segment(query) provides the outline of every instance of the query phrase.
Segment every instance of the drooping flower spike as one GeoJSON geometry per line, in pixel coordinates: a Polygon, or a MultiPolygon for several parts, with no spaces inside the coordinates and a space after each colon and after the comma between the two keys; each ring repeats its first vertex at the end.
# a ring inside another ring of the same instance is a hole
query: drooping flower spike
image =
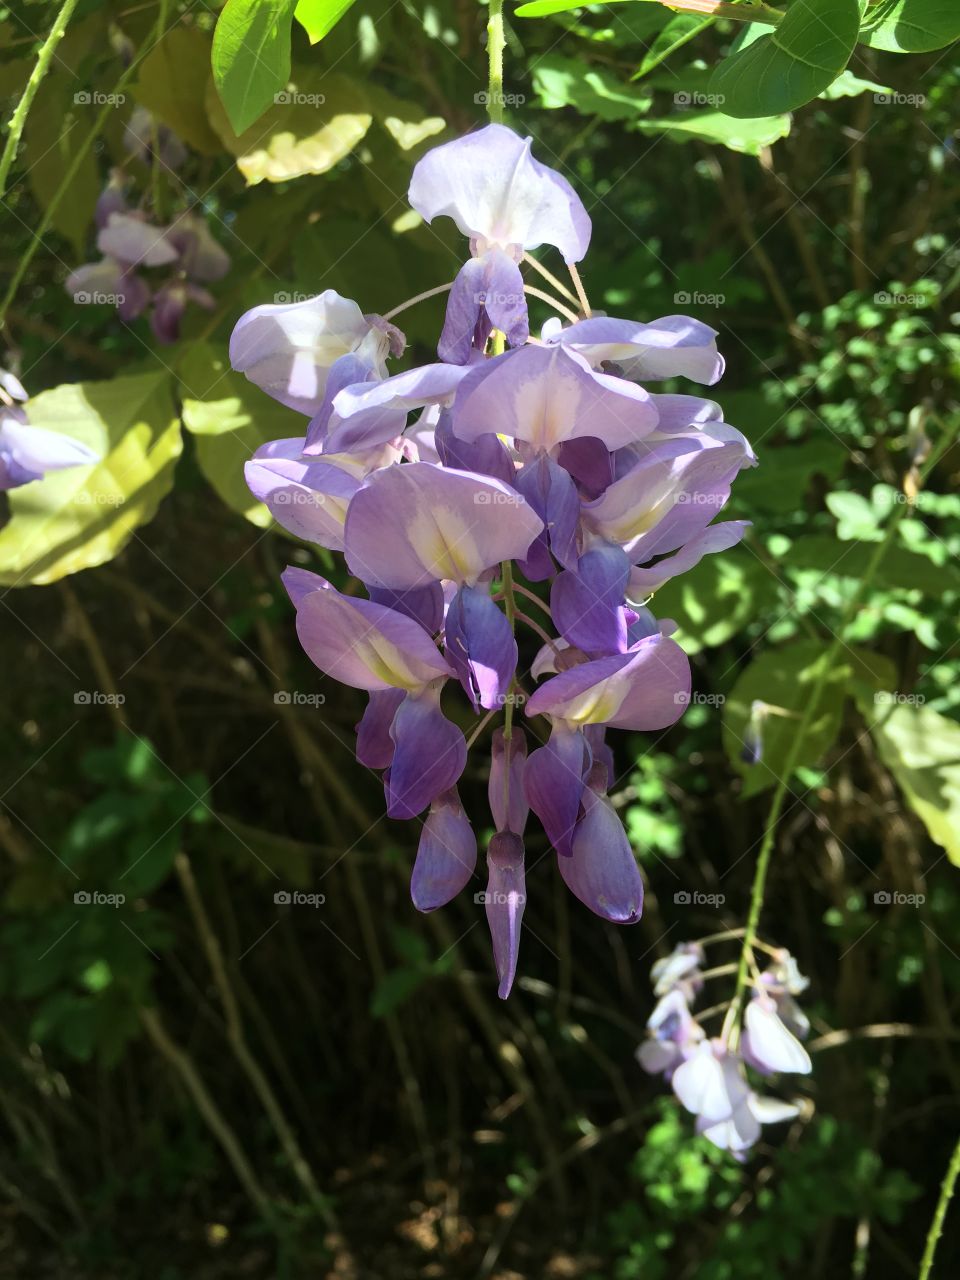
{"type": "MultiPolygon", "coordinates": [[[[647,1023],[648,1037],[636,1052],[638,1062],[651,1075],[662,1075],[683,1107],[696,1117],[696,1131],[741,1161],[760,1138],[762,1126],[791,1119],[801,1112],[801,1103],[758,1094],[750,1083],[747,1067],[764,1077],[783,1074],[807,1074],[813,1069],[809,1055],[800,1042],[809,1025],[791,995],[807,987],[788,951],[774,951],[774,963],[761,975],[743,1013],[742,1025],[737,1023],[738,993],[729,1005],[720,1004],[697,1016],[691,1010],[707,979],[726,976],[730,965],[704,972],[705,951],[700,943],[680,943],[669,956],[656,962],[650,974],[659,1000],[647,1023]],[[699,1020],[725,1010],[728,1015],[721,1035],[709,1036],[699,1020]]],[[[724,934],[705,941],[724,942],[724,934]]]]}
{"type": "MultiPolygon", "coordinates": [[[[567,180],[533,158],[530,142],[495,124],[426,154],[414,169],[409,200],[427,221],[449,215],[470,242],[470,255],[451,289],[437,362],[391,369],[405,345],[395,326],[329,289],[305,302],[260,305],[239,319],[230,344],[232,366],[303,418],[287,437],[262,447],[246,465],[247,484],[283,527],[306,543],[340,553],[357,583],[347,594],[304,568],[284,573],[304,650],[325,675],[368,693],[368,704],[357,726],[357,759],[383,773],[388,815],[422,823],[410,889],[416,907],[434,911],[472,883],[490,928],[499,995],[507,997],[517,974],[527,886],[525,846],[530,811],[538,817],[571,894],[606,921],[628,925],[641,917],[644,882],[615,806],[616,768],[607,729],[659,732],[676,723],[689,703],[690,666],[668,620],[656,620],[646,602],[660,584],[742,537],[744,522],[713,523],[739,470],[756,462],[749,445],[713,401],[670,388],[650,391],[644,380],[680,377],[711,385],[723,371],[714,331],[692,318],[666,317],[649,324],[603,317],[547,324],[540,339],[531,339],[520,262],[531,249],[550,244],[572,265],[585,256],[590,220],[567,180]],[[489,755],[488,802],[493,831],[480,887],[477,842],[461,793],[469,740],[489,755]]],[[[705,1038],[690,1012],[702,955],[693,951],[662,974],[655,1047],[644,1052],[645,1064],[673,1073],[705,1038]]],[[[768,1029],[771,1003],[783,1020],[790,992],[780,979],[758,995],[751,1036],[756,1061],[782,1062],[791,1044],[768,1029]]]]}

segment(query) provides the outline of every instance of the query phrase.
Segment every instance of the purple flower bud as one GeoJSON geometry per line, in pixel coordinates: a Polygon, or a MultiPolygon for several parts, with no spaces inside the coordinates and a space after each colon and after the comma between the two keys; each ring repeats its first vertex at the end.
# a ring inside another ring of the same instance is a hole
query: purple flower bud
{"type": "Polygon", "coordinates": [[[517,666],[518,650],[510,624],[485,587],[462,586],[447,609],[444,636],[444,652],[476,710],[502,707],[509,691],[517,666]]]}
{"type": "Polygon", "coordinates": [[[411,881],[411,898],[418,911],[429,912],[448,903],[468,884],[475,871],[477,859],[477,840],[461,804],[455,787],[435,799],[423,827],[411,881]]]}
{"type": "Polygon", "coordinates": [[[635,858],[622,824],[605,792],[588,785],[582,791],[583,815],[577,824],[572,843],[572,857],[558,859],[560,873],[570,891],[594,913],[615,924],[634,924],[641,918],[643,903],[643,884],[635,858]]]}
{"type": "Polygon", "coordinates": [[[484,899],[486,914],[492,940],[495,963],[499,979],[498,994],[501,999],[506,999],[510,992],[516,972],[521,924],[526,899],[523,840],[513,832],[498,832],[491,840],[487,853],[488,881],[484,899]]]}
{"type": "Polygon", "coordinates": [[[510,831],[522,836],[526,825],[529,809],[524,786],[524,775],[527,757],[527,738],[522,728],[514,725],[511,730],[511,737],[507,742],[502,726],[494,732],[491,743],[491,760],[488,783],[488,800],[496,828],[501,831],[510,831]]]}

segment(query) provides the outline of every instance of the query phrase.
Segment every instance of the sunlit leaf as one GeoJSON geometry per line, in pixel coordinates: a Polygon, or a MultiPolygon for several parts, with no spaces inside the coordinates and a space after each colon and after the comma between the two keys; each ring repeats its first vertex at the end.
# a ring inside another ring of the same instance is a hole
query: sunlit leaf
{"type": "Polygon", "coordinates": [[[863,710],[881,757],[896,779],[908,804],[922,820],[932,840],[943,847],[954,864],[960,865],[960,724],[921,704],[888,693],[877,695],[876,701],[863,703],[863,710]]]}
{"type": "Polygon", "coordinates": [[[857,39],[860,13],[857,0],[794,0],[778,26],[726,58],[715,69],[710,82],[710,91],[718,96],[726,113],[739,117],[766,116],[792,110],[811,100],[828,87],[845,68],[857,39]]]}
{"type": "Polygon", "coordinates": [[[663,118],[647,118],[639,121],[637,126],[642,132],[663,133],[677,141],[697,139],[720,144],[735,152],[755,155],[789,133],[791,125],[791,115],[762,116],[740,119],[717,110],[690,110],[663,118]]]}
{"type": "Polygon", "coordinates": [[[11,521],[0,532],[0,583],[16,586],[52,582],[68,574],[112,560],[139,527],[154,517],[158,504],[172,486],[175,463],[182,450],[180,426],[172,398],[169,374],[163,372],[119,377],[109,381],[66,384],[36,396],[28,403],[31,424],[75,437],[102,456],[98,464],[64,470],[10,492],[11,521]]]}
{"type": "Polygon", "coordinates": [[[291,53],[291,26],[296,0],[227,0],[219,16],[213,38],[212,63],[215,86],[235,133],[242,133],[258,120],[273,102],[275,95],[283,89],[290,75],[291,53]]]}
{"type": "Polygon", "coordinates": [[[897,52],[922,52],[942,48],[960,38],[960,7],[952,0],[883,0],[867,10],[860,37],[863,43],[875,48],[897,52]]]}
{"type": "Polygon", "coordinates": [[[237,166],[251,186],[262,181],[281,182],[307,174],[325,173],[351,152],[369,130],[373,117],[362,88],[346,76],[313,68],[308,72],[297,75],[296,83],[278,93],[277,99],[255,125],[238,136],[233,129],[214,92],[208,91],[207,104],[211,122],[227,150],[236,157],[237,166]]]}
{"type": "Polygon", "coordinates": [[[356,0],[300,0],[296,5],[294,16],[307,33],[311,44],[315,44],[324,38],[344,16],[356,0]]]}
{"type": "Polygon", "coordinates": [[[188,354],[181,367],[182,410],[184,426],[195,436],[198,464],[213,488],[227,505],[259,527],[270,526],[272,519],[266,507],[253,498],[244,480],[244,465],[258,447],[271,440],[304,433],[304,418],[263,394],[244,377],[232,371],[225,350],[203,343],[195,346],[188,354]]]}

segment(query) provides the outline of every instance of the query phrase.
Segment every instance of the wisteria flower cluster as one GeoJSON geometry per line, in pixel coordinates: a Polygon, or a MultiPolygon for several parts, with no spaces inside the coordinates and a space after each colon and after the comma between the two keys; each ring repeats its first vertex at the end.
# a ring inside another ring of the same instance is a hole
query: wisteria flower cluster
{"type": "MultiPolygon", "coordinates": [[[[690,698],[688,658],[644,604],[661,584],[743,537],[744,521],[712,523],[740,469],[755,462],[750,446],[710,399],[647,391],[644,382],[679,376],[712,385],[724,370],[712,328],[680,315],[647,323],[574,312],[563,302],[537,338],[529,330],[526,283],[520,267],[540,245],[558,248],[581,295],[576,265],[587,252],[592,223],[568,181],[533,158],[530,141],[496,123],[426,153],[414,169],[408,198],[426,222],[449,215],[470,242],[470,254],[450,288],[437,361],[391,375],[387,365],[406,345],[390,318],[435,289],[380,317],[329,290],[302,303],[257,306],[240,318],[229,345],[232,366],[307,420],[303,435],[266,444],[245,467],[248,486],[286,529],[313,544],[340,552],[368,595],[343,594],[318,574],[292,567],[284,575],[304,650],[325,674],[370,694],[357,736],[357,759],[383,772],[388,815],[397,819],[426,814],[412,876],[412,901],[425,912],[446,904],[476,873],[477,841],[456,789],[469,755],[467,739],[441,706],[448,686],[459,683],[481,723],[502,711],[490,745],[489,804],[495,830],[487,851],[486,909],[502,998],[514,983],[525,894],[524,835],[531,808],[544,827],[569,890],[605,920],[628,924],[640,918],[644,891],[636,860],[608,793],[615,774],[606,729],[661,730],[678,720],[690,698]],[[529,697],[518,673],[518,625],[543,640],[530,671],[541,683],[529,697]],[[530,601],[552,624],[552,634],[526,613],[530,601]],[[522,704],[535,748],[512,714],[522,704]],[[547,583],[549,601],[534,588],[547,583]]],[[[539,266],[568,299],[576,296],[539,266]]]]}
{"type": "Polygon", "coordinates": [[[99,456],[79,441],[59,432],[30,425],[24,406],[28,400],[28,394],[19,379],[10,371],[0,368],[0,492],[16,488],[42,478],[48,472],[99,462],[99,456]]]}
{"type": "MultiPolygon", "coordinates": [[[[153,222],[144,210],[128,203],[128,179],[121,169],[114,169],[96,205],[97,247],[103,257],[98,261],[81,265],[68,276],[64,287],[79,304],[104,303],[116,306],[119,317],[128,324],[149,309],[151,328],[158,342],[169,345],[178,339],[184,310],[190,302],[211,311],[216,301],[204,286],[222,278],[230,268],[231,258],[213,237],[199,207],[186,210],[168,224],[153,222]],[[163,267],[167,271],[159,286],[143,278],[142,271],[163,267]]],[[[136,108],[126,129],[123,143],[130,154],[149,164],[160,164],[166,173],[173,173],[183,162],[187,154],[176,136],[155,121],[141,108],[136,108]]]]}
{"type": "MultiPolygon", "coordinates": [[[[800,1114],[800,1104],[757,1093],[748,1081],[747,1067],[763,1076],[809,1073],[812,1068],[809,1054],[801,1042],[809,1034],[809,1021],[794,998],[809,986],[788,950],[769,947],[771,962],[765,970],[757,974],[739,1029],[730,1018],[719,1036],[709,1037],[691,1007],[710,978],[726,976],[729,966],[704,971],[705,953],[702,942],[680,943],[668,958],[658,961],[650,971],[655,994],[659,999],[647,1023],[648,1038],[637,1051],[638,1062],[649,1074],[662,1074],[685,1109],[696,1116],[696,1131],[740,1160],[759,1139],[763,1125],[789,1120],[800,1114]]],[[[731,1006],[717,1005],[707,1013],[736,1012],[736,1002],[731,1006]]]]}

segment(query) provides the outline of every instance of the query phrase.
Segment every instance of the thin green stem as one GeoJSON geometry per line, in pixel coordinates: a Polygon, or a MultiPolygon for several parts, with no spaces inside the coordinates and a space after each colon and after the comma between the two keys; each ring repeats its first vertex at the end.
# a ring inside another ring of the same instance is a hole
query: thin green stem
{"type": "MultiPolygon", "coordinates": [[[[810,690],[805,709],[780,776],[771,805],[754,875],[748,916],[744,932],[734,993],[723,1031],[724,1038],[728,1038],[735,1025],[752,960],[769,867],[779,822],[793,773],[798,763],[806,735],[818,707],[823,689],[839,653],[845,642],[843,637],[866,591],[897,534],[900,521],[908,509],[907,504],[901,504],[892,514],[884,539],[878,544],[859,582],[847,602],[832,642],[824,655],[817,678],[810,690]]],[[[927,476],[955,439],[960,426],[960,421],[945,433],[924,467],[921,480],[927,476]]]]}
{"type": "Polygon", "coordinates": [[[7,137],[0,160],[0,198],[6,193],[8,177],[16,156],[27,117],[39,87],[55,55],[56,47],[63,37],[78,0],[65,0],[46,39],[41,48],[22,95],[14,110],[9,123],[7,137]]]}
{"type": "Polygon", "coordinates": [[[929,1280],[932,1270],[937,1244],[941,1235],[947,1211],[954,1192],[957,1179],[960,1174],[960,1139],[958,1139],[940,1189],[940,1194],[934,1215],[927,1236],[918,1276],[918,1280],[929,1280]]]}
{"type": "Polygon", "coordinates": [[[489,119],[494,123],[502,123],[504,102],[503,81],[503,59],[505,44],[505,38],[503,18],[503,0],[489,0],[487,32],[488,66],[488,90],[486,106],[489,119]]]}

